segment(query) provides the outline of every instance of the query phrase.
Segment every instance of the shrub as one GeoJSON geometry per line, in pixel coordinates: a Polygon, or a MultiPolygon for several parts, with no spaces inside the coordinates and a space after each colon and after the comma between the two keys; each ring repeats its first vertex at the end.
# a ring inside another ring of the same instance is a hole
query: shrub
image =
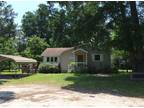
{"type": "Polygon", "coordinates": [[[118,68],[114,67],[112,67],[111,70],[112,73],[119,73],[118,68]]]}
{"type": "Polygon", "coordinates": [[[56,66],[44,63],[41,63],[38,68],[39,73],[60,73],[60,69],[59,66],[56,66]]]}
{"type": "Polygon", "coordinates": [[[0,62],[0,71],[12,69],[15,69],[17,66],[14,62],[10,61],[2,61],[4,62],[0,62]]]}
{"type": "Polygon", "coordinates": [[[76,73],[87,73],[85,74],[89,73],[88,69],[86,68],[81,68],[77,70],[76,69],[76,73]]]}

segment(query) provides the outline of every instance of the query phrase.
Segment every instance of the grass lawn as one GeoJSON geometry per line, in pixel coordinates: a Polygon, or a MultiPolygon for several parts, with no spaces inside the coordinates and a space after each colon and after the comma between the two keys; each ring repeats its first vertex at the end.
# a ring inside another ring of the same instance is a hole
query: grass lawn
{"type": "Polygon", "coordinates": [[[0,74],[21,74],[22,73],[21,70],[3,70],[5,71],[1,71],[0,74]]]}
{"type": "Polygon", "coordinates": [[[128,73],[114,74],[107,76],[96,75],[86,74],[82,74],[66,73],[63,73],[59,74],[35,74],[31,76],[19,79],[5,80],[0,79],[0,83],[1,85],[5,84],[3,85],[24,84],[43,84],[59,86],[63,88],[63,89],[67,89],[76,91],[81,92],[85,92],[104,93],[108,93],[117,95],[120,94],[127,96],[144,97],[144,81],[134,81],[130,80],[130,77],[128,73]]]}

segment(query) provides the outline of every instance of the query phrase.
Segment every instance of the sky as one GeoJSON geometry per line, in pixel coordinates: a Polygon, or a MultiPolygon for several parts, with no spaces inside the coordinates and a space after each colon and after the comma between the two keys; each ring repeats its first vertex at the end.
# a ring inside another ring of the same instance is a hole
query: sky
{"type": "Polygon", "coordinates": [[[42,0],[39,1],[39,0],[30,1],[32,0],[28,1],[29,0],[22,1],[18,0],[20,1],[7,1],[7,3],[12,5],[12,7],[17,14],[18,14],[16,18],[15,19],[15,23],[19,25],[21,25],[21,21],[22,17],[25,13],[25,12],[30,11],[31,11],[31,12],[36,10],[37,9],[39,4],[44,3],[46,3],[46,1],[42,0]]]}

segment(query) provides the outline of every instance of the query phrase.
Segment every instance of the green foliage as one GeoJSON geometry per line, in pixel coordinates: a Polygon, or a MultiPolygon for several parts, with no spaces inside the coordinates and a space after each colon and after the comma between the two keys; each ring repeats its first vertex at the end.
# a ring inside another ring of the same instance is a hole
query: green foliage
{"type": "Polygon", "coordinates": [[[56,66],[44,63],[41,63],[38,68],[40,74],[41,73],[60,73],[60,70],[58,66],[56,66]]]}
{"type": "Polygon", "coordinates": [[[34,58],[38,60],[39,62],[41,60],[41,56],[40,56],[43,51],[48,47],[49,47],[46,41],[43,39],[37,36],[31,36],[33,37],[29,37],[27,43],[27,47],[24,51],[23,53],[22,51],[22,55],[25,56],[34,58]]]}
{"type": "Polygon", "coordinates": [[[115,57],[127,57],[128,56],[128,52],[121,50],[113,50],[112,52],[112,56],[115,57]]]}
{"type": "Polygon", "coordinates": [[[54,23],[53,19],[55,19],[52,17],[55,17],[51,14],[55,13],[55,10],[51,10],[54,8],[45,4],[41,4],[37,7],[39,8],[34,12],[26,12],[24,16],[23,15],[22,24],[22,29],[25,34],[26,37],[30,37],[34,35],[36,35],[40,37],[41,38],[42,38],[46,39],[49,44],[49,40],[52,36],[54,32],[50,29],[54,29],[54,23]]]}
{"type": "Polygon", "coordinates": [[[105,17],[102,11],[100,4],[100,2],[73,2],[69,1],[71,2],[47,2],[47,4],[40,4],[38,8],[35,12],[28,12],[23,16],[22,23],[22,30],[24,31],[25,35],[31,37],[32,35],[36,35],[42,38],[46,39],[47,43],[52,47],[64,47],[75,46],[83,44],[87,44],[91,46],[92,47],[96,47],[96,45],[99,49],[103,47],[106,48],[104,49],[110,48],[110,43],[109,45],[110,39],[108,29],[106,29],[105,21],[105,17]],[[57,7],[54,5],[58,5],[57,7]]]}
{"type": "Polygon", "coordinates": [[[16,39],[12,38],[6,39],[0,37],[0,44],[1,48],[0,49],[0,53],[5,54],[10,54],[10,55],[14,54],[18,54],[17,51],[16,47],[17,47],[16,43],[17,43],[16,39]]]}
{"type": "Polygon", "coordinates": [[[15,43],[16,41],[14,37],[15,37],[16,27],[15,22],[14,24],[14,19],[16,15],[16,14],[13,10],[11,6],[12,5],[9,5],[5,2],[4,1],[0,1],[0,31],[1,29],[0,34],[0,53],[5,54],[15,54],[17,52],[15,46],[16,48],[16,43],[15,43]]]}
{"type": "Polygon", "coordinates": [[[31,35],[36,35],[36,30],[37,30],[36,26],[37,28],[35,20],[36,19],[33,13],[31,12],[26,12],[24,16],[23,17],[22,24],[23,28],[22,29],[25,34],[25,36],[31,36],[29,35],[33,36],[31,35]],[[27,27],[28,27],[28,28],[27,29],[27,27]]]}
{"type": "Polygon", "coordinates": [[[17,66],[14,62],[10,61],[2,61],[4,62],[0,62],[0,71],[7,70],[11,70],[12,69],[13,70],[17,68],[17,66]]]}
{"type": "Polygon", "coordinates": [[[13,10],[11,6],[12,5],[9,5],[5,2],[4,1],[0,1],[0,30],[1,30],[0,34],[0,38],[3,37],[6,39],[7,38],[14,37],[15,35],[16,24],[14,23],[14,19],[16,15],[16,14],[13,10]]]}

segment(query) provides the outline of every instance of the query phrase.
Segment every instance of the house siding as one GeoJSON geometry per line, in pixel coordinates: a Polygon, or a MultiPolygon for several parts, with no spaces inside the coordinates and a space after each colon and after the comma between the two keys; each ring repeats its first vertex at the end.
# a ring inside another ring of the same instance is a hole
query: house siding
{"type": "Polygon", "coordinates": [[[47,63],[47,57],[45,56],[43,56],[43,63],[47,63]]]}
{"type": "Polygon", "coordinates": [[[67,51],[62,54],[61,53],[60,60],[61,71],[65,72],[68,71],[68,67],[69,63],[75,60],[74,56],[72,52],[74,50],[69,50],[71,51],[67,51]]]}
{"type": "Polygon", "coordinates": [[[109,68],[111,67],[111,63],[110,54],[109,52],[99,51],[93,50],[89,50],[88,53],[88,68],[94,71],[102,69],[109,68]],[[101,54],[102,56],[102,61],[93,61],[93,56],[92,58],[93,54],[101,54]]]}

